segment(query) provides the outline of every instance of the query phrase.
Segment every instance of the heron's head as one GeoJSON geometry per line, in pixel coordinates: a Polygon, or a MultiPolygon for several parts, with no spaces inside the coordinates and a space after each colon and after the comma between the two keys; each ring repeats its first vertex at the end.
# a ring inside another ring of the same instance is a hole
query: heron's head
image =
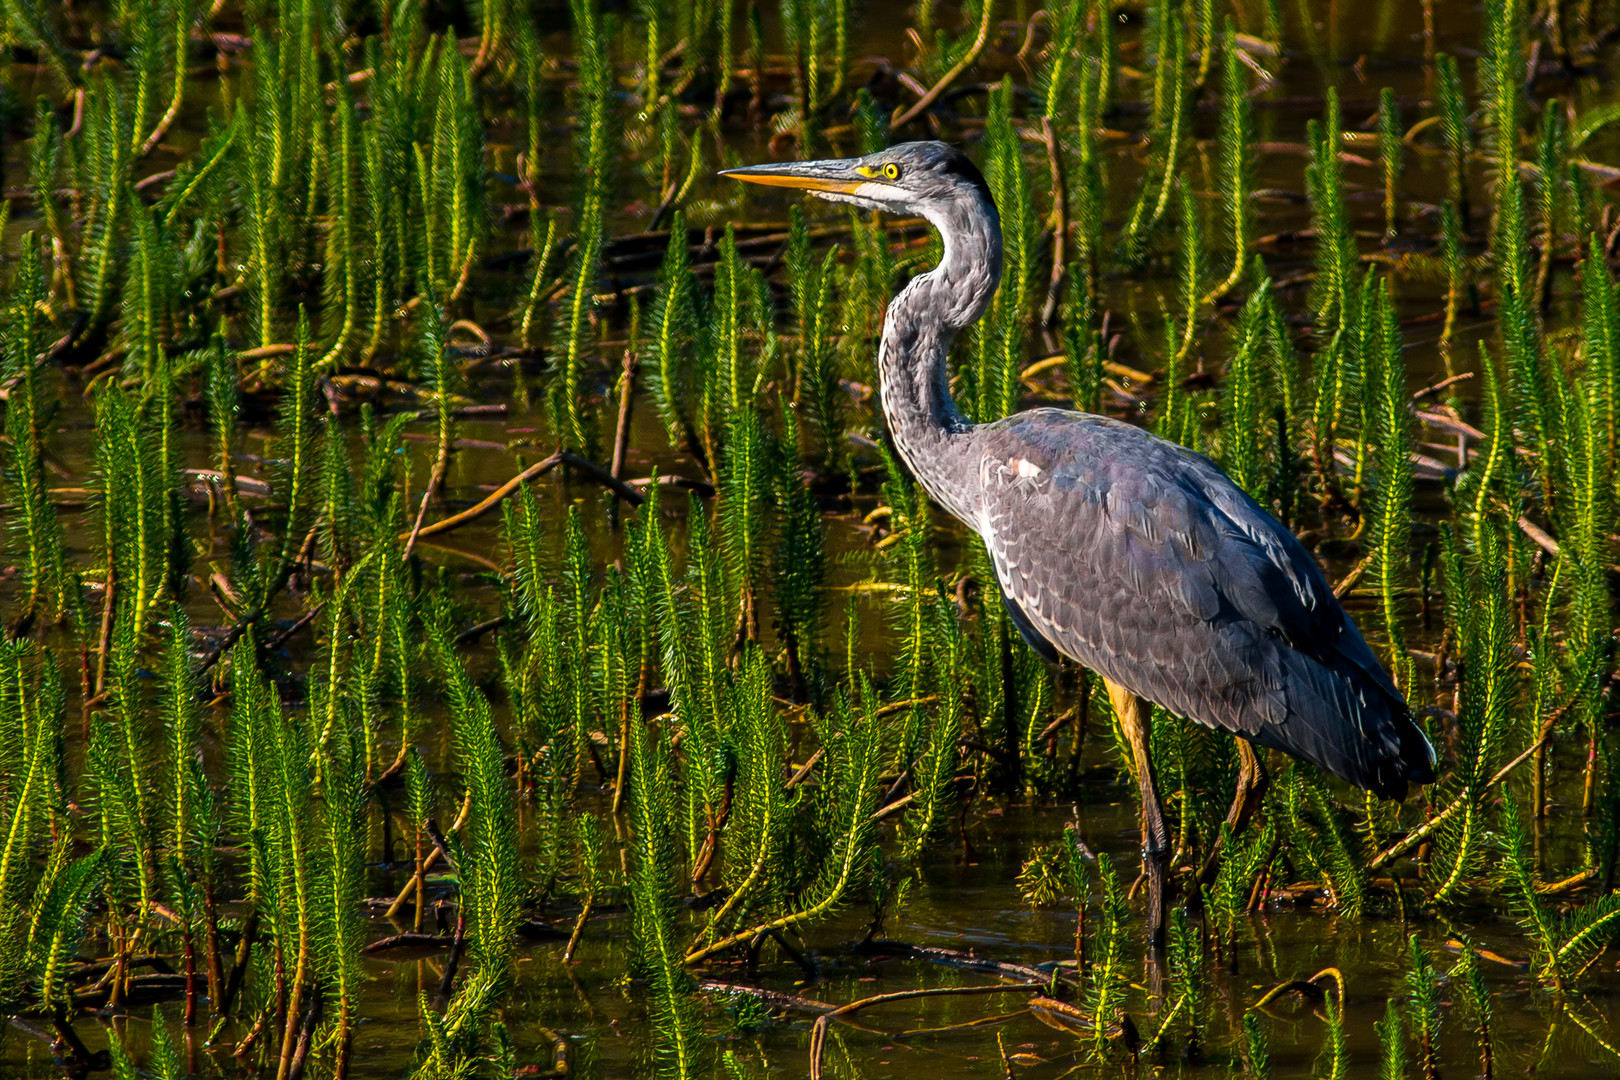
{"type": "Polygon", "coordinates": [[[982,203],[994,208],[992,197],[981,173],[961,151],[938,140],[903,143],[864,157],[763,165],[725,170],[720,175],[764,185],[798,188],[830,201],[850,203],[868,209],[920,215],[936,220],[951,208],[982,203]]]}

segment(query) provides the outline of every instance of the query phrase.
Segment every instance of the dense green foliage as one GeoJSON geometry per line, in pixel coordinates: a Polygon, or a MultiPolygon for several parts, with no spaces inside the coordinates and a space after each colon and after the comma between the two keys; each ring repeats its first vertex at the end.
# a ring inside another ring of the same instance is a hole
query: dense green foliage
{"type": "MultiPolygon", "coordinates": [[[[414,982],[417,1076],[508,1076],[535,1060],[589,1074],[564,1036],[509,1025],[528,937],[570,962],[583,941],[628,942],[614,972],[649,1023],[648,1076],[763,1075],[766,1051],[715,1037],[770,1021],[708,975],[730,963],[791,972],[886,950],[1000,975],[1096,1069],[1134,1054],[1262,1077],[1277,1065],[1258,1012],[1232,1011],[1267,948],[1264,913],[1304,901],[1348,922],[1395,919],[1436,933],[1485,904],[1504,910],[1547,1030],[1614,1065],[1616,1038],[1585,997],[1620,930],[1620,802],[1611,701],[1620,439],[1620,307],[1613,278],[1612,102],[1595,98],[1590,73],[1614,65],[1614,2],[1489,0],[1461,26],[1428,27],[1416,97],[1338,64],[1309,3],[1070,0],[1021,23],[993,0],[916,5],[888,63],[860,59],[867,6],[844,0],[604,2],[5,0],[0,111],[8,151],[1,262],[0,1014],[54,1027],[70,1068],[96,1060],[74,1029],[96,1008],[155,1016],[151,1040],[108,1034],[116,1075],[182,1075],[172,1022],[278,1080],[358,1069],[372,949],[427,948],[438,966],[414,982]],[[930,505],[887,446],[876,398],[875,340],[892,291],[939,254],[920,223],[761,199],[708,174],[765,157],[852,154],[935,134],[968,147],[997,196],[1007,249],[1001,292],[952,357],[957,400],[978,421],[1047,402],[1125,417],[1209,456],[1316,550],[1442,754],[1440,781],[1402,806],[1382,805],[1281,757],[1263,810],[1239,836],[1222,824],[1238,762],[1229,739],[1159,713],[1151,745],[1174,840],[1179,894],[1166,955],[1144,976],[1129,861],[1077,825],[1035,846],[1018,884],[1028,899],[1079,917],[1039,969],[889,942],[970,819],[1019,803],[1108,805],[1132,789],[1129,753],[1096,678],[1042,663],[1005,616],[985,553],[930,505]],[[493,417],[511,419],[506,445],[467,437],[493,417]]],[[[1536,1053],[1505,1042],[1476,944],[1443,959],[1423,932],[1387,961],[1403,977],[1375,1030],[1384,1076],[1439,1075],[1449,1030],[1468,1033],[1481,1072],[1536,1053]]],[[[1316,1007],[1319,1075],[1354,1076],[1353,989],[1331,968],[1281,988],[1316,1007]]]]}

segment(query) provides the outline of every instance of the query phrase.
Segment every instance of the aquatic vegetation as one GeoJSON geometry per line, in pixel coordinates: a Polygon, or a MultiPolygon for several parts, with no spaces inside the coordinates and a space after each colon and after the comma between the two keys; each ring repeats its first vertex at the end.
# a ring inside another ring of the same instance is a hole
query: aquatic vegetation
{"type": "Polygon", "coordinates": [[[1613,3],[1373,4],[1363,27],[1340,6],[1209,0],[878,6],[834,0],[515,4],[7,0],[0,26],[0,120],[10,152],[0,219],[0,999],[6,1064],[183,1076],[193,1054],[281,1080],[386,1067],[425,1076],[618,1075],[597,1038],[630,1031],[637,1076],[765,1075],[812,1042],[819,1068],[855,1076],[876,1058],[877,1005],[917,1010],[897,1041],[974,1040],[961,1074],[1104,1074],[1134,1055],[1189,1075],[1420,1075],[1615,1061],[1615,1017],[1601,1007],[1620,930],[1620,799],[1613,714],[1620,314],[1613,274],[1613,3]],[[1097,678],[1042,662],[1005,613],[986,554],[931,505],[888,445],[874,353],[889,298],[941,254],[925,223],[772,201],[712,182],[712,169],[771,157],[851,155],[930,136],[965,146],[997,200],[1006,247],[1000,292],[951,359],[951,391],[976,421],[1043,404],[1101,412],[1204,452],[1305,540],[1442,753],[1440,780],[1402,805],[1378,805],[1279,757],[1261,811],[1239,832],[1222,819],[1239,776],[1232,744],[1158,712],[1149,751],[1165,798],[1177,891],[1165,956],[1145,961],[1127,852],[1133,761],[1097,678]],[[1024,921],[961,952],[920,938],[962,931],[951,890],[988,881],[1009,906],[1017,866],[1024,921]],[[1387,1003],[1337,973],[1342,932],[1388,971],[1387,1003]],[[989,1017],[984,992],[1033,998],[989,1017]]]}

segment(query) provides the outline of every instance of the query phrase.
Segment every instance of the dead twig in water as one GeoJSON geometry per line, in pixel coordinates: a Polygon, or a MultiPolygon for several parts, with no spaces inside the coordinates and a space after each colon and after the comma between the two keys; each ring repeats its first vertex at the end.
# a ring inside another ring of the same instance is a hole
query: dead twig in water
{"type": "Polygon", "coordinates": [[[360,951],[361,955],[371,955],[393,949],[405,948],[416,949],[433,949],[448,948],[454,945],[455,939],[453,935],[418,933],[409,932],[389,936],[367,944],[360,951]]]}
{"type": "Polygon", "coordinates": [[[577,469],[610,489],[614,494],[635,506],[640,506],[646,498],[629,485],[615,478],[607,469],[568,451],[558,451],[545,459],[523,470],[473,507],[441,520],[401,534],[399,540],[408,541],[441,534],[484,516],[513,494],[524,483],[543,475],[564,464],[577,469]]]}
{"type": "Polygon", "coordinates": [[[899,958],[918,960],[1000,976],[1007,979],[1050,980],[1049,974],[1036,968],[977,956],[959,950],[927,946],[919,946],[897,940],[877,938],[861,944],[856,951],[862,954],[882,953],[899,958]]]}
{"type": "Polygon", "coordinates": [[[450,952],[435,999],[435,1005],[441,1012],[448,1007],[452,995],[453,985],[461,957],[465,949],[465,914],[458,908],[456,928],[450,952]]]}
{"type": "MultiPolygon", "coordinates": [[[[1378,855],[1368,866],[1368,870],[1380,870],[1425,840],[1464,806],[1469,798],[1469,792],[1464,792],[1422,825],[1378,855]]],[[[1543,724],[1537,739],[1514,759],[1499,769],[1486,786],[1490,788],[1500,783],[1519,765],[1534,755],[1549,739],[1559,718],[1568,707],[1567,703],[1551,714],[1543,724]]]]}
{"type": "Polygon", "coordinates": [[[810,1044],[810,1080],[821,1080],[823,1074],[821,1060],[827,1030],[833,1020],[840,1019],[869,1007],[892,1002],[926,997],[984,995],[1004,993],[1037,993],[1045,989],[1048,983],[1038,982],[966,987],[942,987],[887,993],[861,999],[836,1008],[818,1017],[812,1029],[810,1044]]]}
{"type": "Polygon", "coordinates": [[[1040,326],[1050,327],[1059,304],[1059,295],[1066,269],[1065,246],[1069,225],[1068,200],[1057,133],[1051,118],[1042,119],[1042,139],[1047,153],[1053,188],[1053,243],[1052,266],[1046,298],[1041,313],[1040,326]]]}
{"type": "Polygon", "coordinates": [[[958,63],[936,82],[918,101],[908,108],[897,110],[890,119],[890,130],[897,130],[931,107],[935,102],[978,57],[988,41],[994,14],[994,0],[986,0],[982,10],[980,24],[974,41],[958,63]]]}

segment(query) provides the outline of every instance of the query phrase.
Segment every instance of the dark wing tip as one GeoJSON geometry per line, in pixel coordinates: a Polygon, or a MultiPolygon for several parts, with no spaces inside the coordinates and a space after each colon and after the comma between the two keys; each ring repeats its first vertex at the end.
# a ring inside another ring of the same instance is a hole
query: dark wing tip
{"type": "Polygon", "coordinates": [[[1427,785],[1436,779],[1436,752],[1425,734],[1415,720],[1402,700],[1388,719],[1395,725],[1395,734],[1399,741],[1397,752],[1380,760],[1368,789],[1380,797],[1399,801],[1407,796],[1409,785],[1427,785]]]}

